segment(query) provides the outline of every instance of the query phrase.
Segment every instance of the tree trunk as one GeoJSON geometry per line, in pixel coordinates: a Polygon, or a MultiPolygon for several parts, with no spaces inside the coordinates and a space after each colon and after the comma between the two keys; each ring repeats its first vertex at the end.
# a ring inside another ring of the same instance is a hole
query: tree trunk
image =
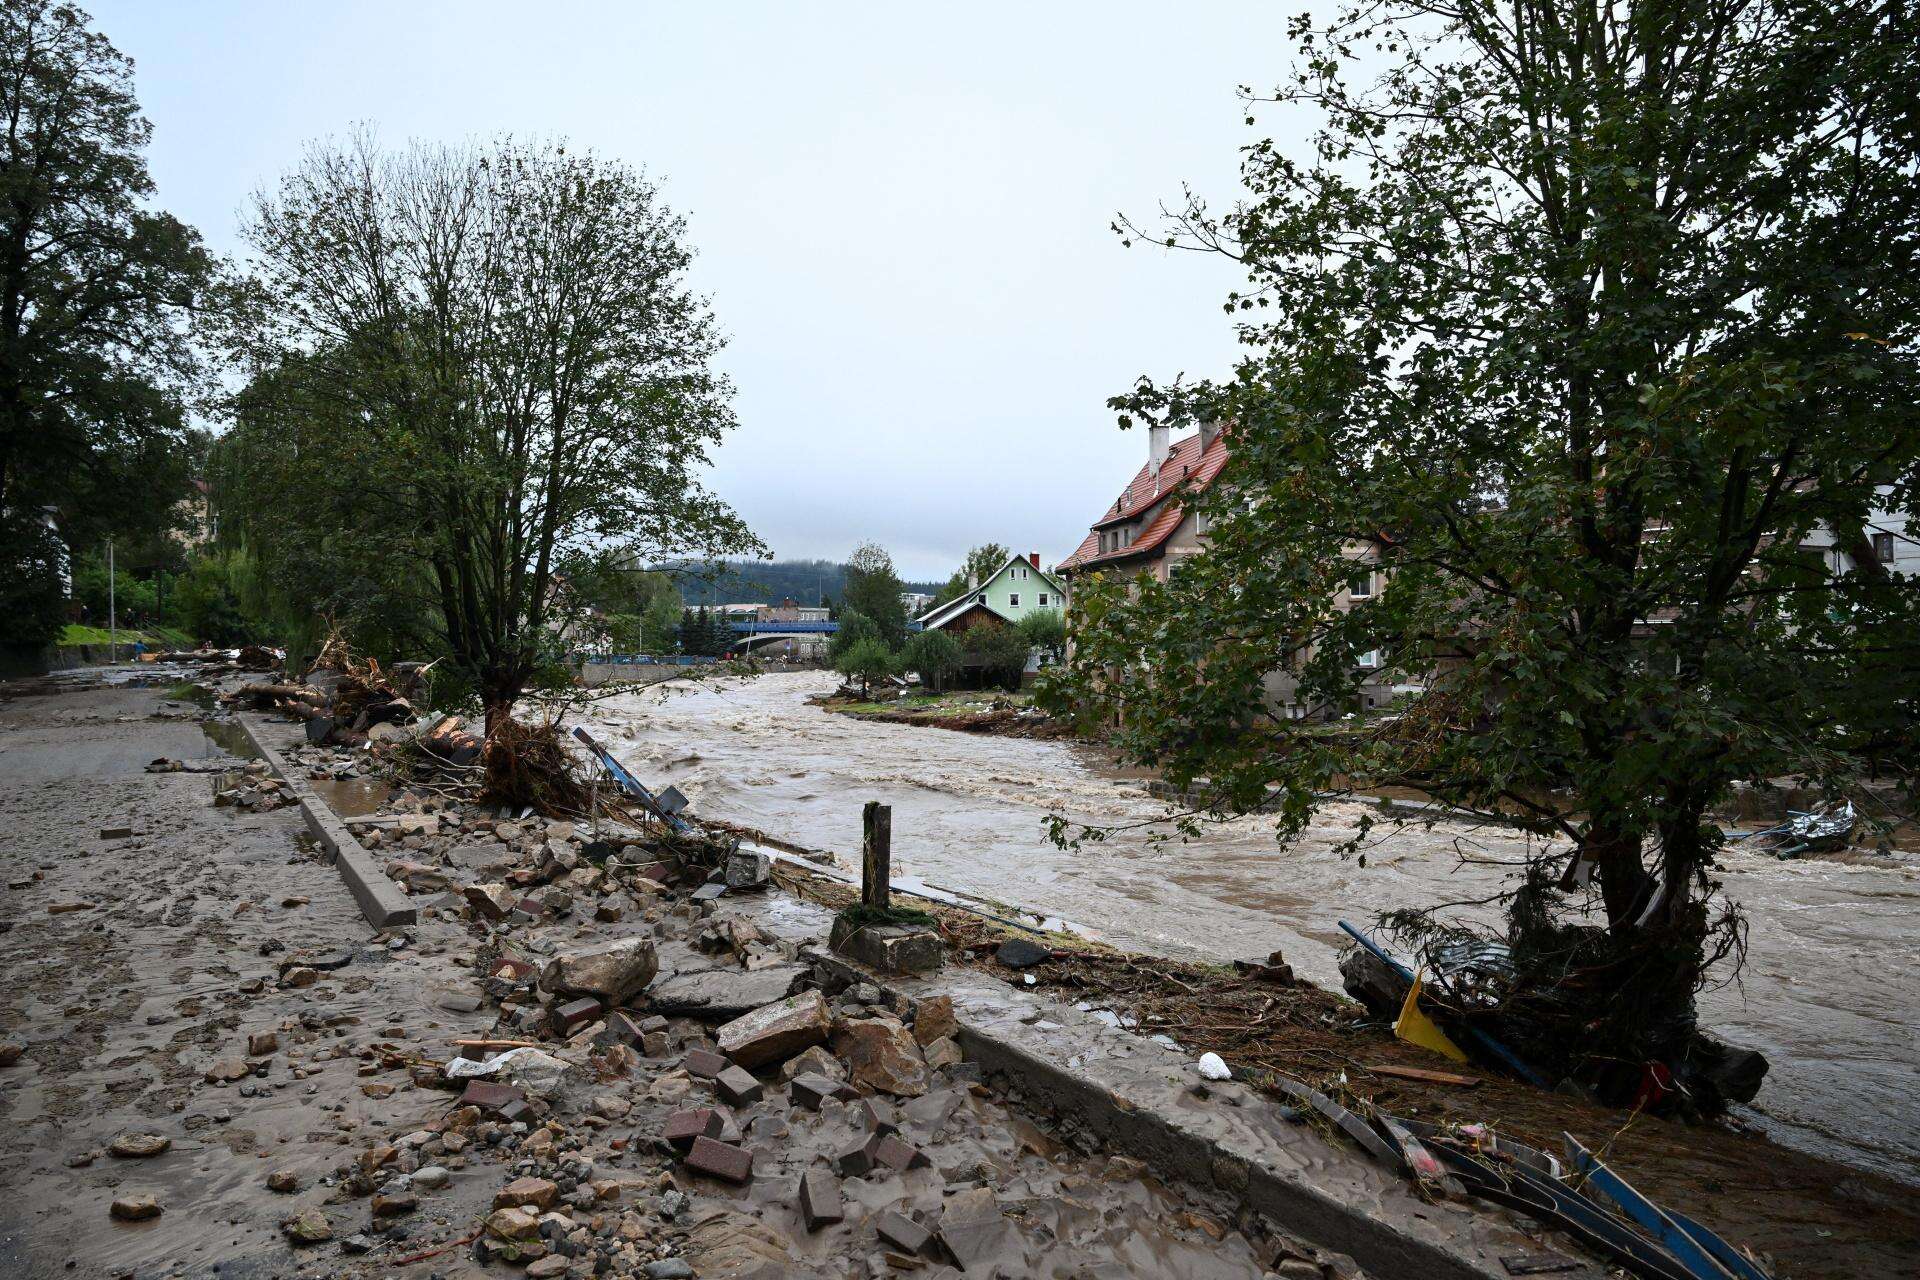
{"type": "Polygon", "coordinates": [[[514,706],[523,691],[524,680],[517,671],[498,668],[488,668],[482,672],[481,685],[486,730],[489,738],[497,727],[511,718],[514,706]]]}

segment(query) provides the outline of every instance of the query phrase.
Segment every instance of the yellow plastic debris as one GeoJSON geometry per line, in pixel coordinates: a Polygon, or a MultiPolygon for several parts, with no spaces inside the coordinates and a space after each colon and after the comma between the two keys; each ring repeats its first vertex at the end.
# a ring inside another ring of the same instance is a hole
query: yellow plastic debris
{"type": "Polygon", "coordinates": [[[1423,987],[1423,973],[1415,975],[1394,1028],[1397,1038],[1436,1052],[1453,1061],[1466,1062],[1469,1058],[1418,1005],[1418,999],[1423,987]]]}

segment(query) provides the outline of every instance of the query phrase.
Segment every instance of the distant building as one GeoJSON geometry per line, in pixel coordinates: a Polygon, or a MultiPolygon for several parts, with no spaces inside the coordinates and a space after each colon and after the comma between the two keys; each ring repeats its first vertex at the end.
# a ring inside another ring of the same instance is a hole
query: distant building
{"type": "Polygon", "coordinates": [[[786,597],[779,605],[763,608],[757,620],[763,622],[823,622],[828,620],[830,610],[824,606],[801,606],[790,597],[786,597]]]}
{"type": "MultiPolygon", "coordinates": [[[[1204,518],[1192,508],[1192,501],[1212,485],[1228,460],[1228,439],[1220,423],[1209,423],[1179,442],[1172,441],[1170,428],[1156,424],[1148,429],[1149,458],[1072,553],[1056,567],[1066,582],[1097,573],[1145,574],[1165,583],[1177,576],[1184,561],[1204,549],[1207,533],[1204,518]]],[[[1346,585],[1335,596],[1335,607],[1344,611],[1362,603],[1384,588],[1387,574],[1373,546],[1354,543],[1344,553],[1354,563],[1346,585]]],[[[1383,654],[1376,651],[1359,655],[1360,695],[1364,708],[1384,707],[1400,694],[1419,691],[1421,685],[1388,668],[1383,654]]],[[[1298,683],[1288,666],[1305,660],[1311,651],[1301,651],[1266,677],[1264,702],[1274,714],[1293,719],[1312,713],[1297,698],[1298,683]]]]}
{"type": "Polygon", "coordinates": [[[989,619],[998,624],[1012,624],[1031,613],[1044,610],[1063,611],[1066,603],[1065,587],[1059,579],[1040,568],[1038,552],[1027,556],[1013,556],[983,582],[970,582],[968,588],[959,595],[917,616],[924,629],[960,629],[989,619]]]}
{"type": "Polygon", "coordinates": [[[916,618],[936,603],[936,598],[929,593],[915,592],[901,592],[900,599],[908,618],[916,618]]]}

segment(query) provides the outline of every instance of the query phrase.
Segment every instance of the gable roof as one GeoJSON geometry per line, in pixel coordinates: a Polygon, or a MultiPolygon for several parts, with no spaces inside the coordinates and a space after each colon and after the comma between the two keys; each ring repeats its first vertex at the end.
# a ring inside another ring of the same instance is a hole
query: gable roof
{"type": "MultiPolygon", "coordinates": [[[[1053,575],[1031,562],[1027,556],[1015,554],[1011,556],[992,574],[976,586],[930,609],[917,620],[925,626],[938,627],[951,620],[951,615],[945,617],[954,606],[967,602],[979,603],[975,598],[1015,565],[1027,567],[1055,590],[1064,594],[1065,588],[1053,575]]],[[[1014,621],[1004,613],[990,606],[982,605],[1005,620],[1014,621]]]]}
{"type": "Polygon", "coordinates": [[[1156,479],[1150,463],[1144,464],[1104,515],[1092,525],[1079,547],[1055,567],[1059,571],[1075,570],[1097,563],[1112,563],[1153,553],[1178,527],[1186,511],[1178,495],[1185,490],[1197,492],[1209,486],[1227,459],[1226,434],[1224,430],[1203,450],[1199,431],[1174,444],[1156,479]],[[1102,553],[1099,549],[1099,534],[1104,528],[1140,516],[1159,504],[1131,544],[1102,553]]]}

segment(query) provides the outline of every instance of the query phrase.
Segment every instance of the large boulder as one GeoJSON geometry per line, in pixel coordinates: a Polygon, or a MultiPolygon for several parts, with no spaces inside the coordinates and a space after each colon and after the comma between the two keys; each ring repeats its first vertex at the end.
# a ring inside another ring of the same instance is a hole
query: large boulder
{"type": "Polygon", "coordinates": [[[831,1025],[831,1014],[819,990],[809,990],[762,1007],[720,1026],[715,1033],[719,1050],[741,1067],[751,1070],[766,1064],[784,1060],[826,1041],[831,1025]]]}
{"type": "Polygon", "coordinates": [[[897,1097],[916,1097],[927,1093],[929,1072],[919,1047],[906,1027],[889,1019],[871,1019],[841,1023],[833,1037],[833,1050],[848,1067],[851,1081],[897,1097]]]}
{"type": "Polygon", "coordinates": [[[613,1005],[624,1005],[651,983],[659,968],[655,943],[649,938],[631,938],[584,950],[559,955],[548,962],[541,975],[540,984],[546,991],[556,994],[596,996],[613,1005]]]}

